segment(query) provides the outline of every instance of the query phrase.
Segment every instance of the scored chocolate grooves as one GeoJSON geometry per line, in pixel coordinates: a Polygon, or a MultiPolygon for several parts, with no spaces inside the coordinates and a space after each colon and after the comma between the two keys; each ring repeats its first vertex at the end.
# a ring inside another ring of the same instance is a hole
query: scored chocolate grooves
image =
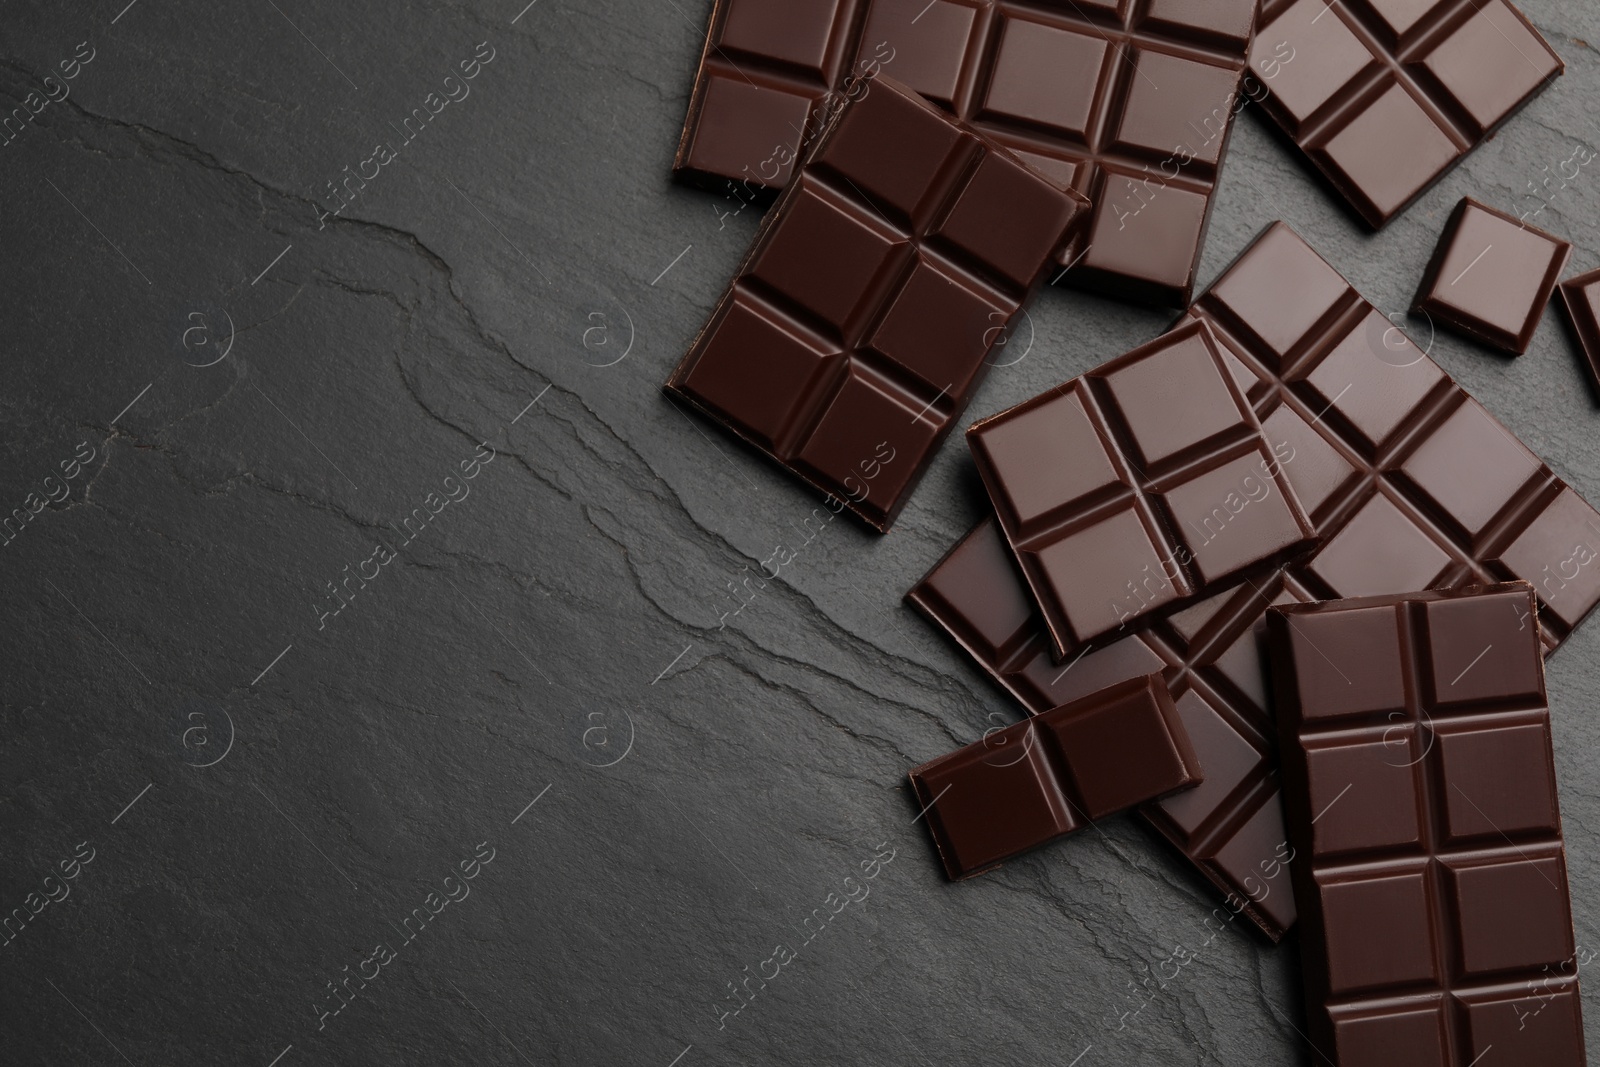
{"type": "Polygon", "coordinates": [[[1002,527],[1051,633],[1058,658],[1070,658],[1087,646],[1117,640],[1144,614],[1166,614],[1291,558],[1313,542],[1313,530],[1207,324],[1193,320],[1090,372],[970,427],[966,436],[1002,527]],[[1246,501],[1252,485],[1264,494],[1246,501]]]}
{"type": "Polygon", "coordinates": [[[1265,111],[1369,226],[1381,229],[1564,71],[1563,62],[1519,11],[1504,0],[1437,0],[1419,14],[1415,3],[1398,4],[1388,0],[1266,0],[1250,59],[1263,73],[1265,111]],[[1405,167],[1395,165],[1396,155],[1409,157],[1405,167]]]}
{"type": "Polygon", "coordinates": [[[1281,435],[1311,462],[1283,466],[1324,543],[1287,568],[1319,600],[1524,579],[1537,589],[1547,652],[1556,648],[1600,600],[1600,568],[1591,565],[1600,549],[1600,516],[1289,228],[1275,223],[1191,309],[1190,316],[1210,323],[1271,440],[1281,435]],[[1568,574],[1565,568],[1576,556],[1590,559],[1568,574]]]}
{"type": "Polygon", "coordinates": [[[980,523],[906,597],[963,646],[1001,684],[1035,714],[1122,679],[1162,670],[1200,757],[1205,783],[1180,797],[1147,806],[1140,812],[1220,889],[1251,900],[1243,912],[1275,941],[1294,921],[1293,899],[1276,853],[1285,838],[1277,783],[1275,737],[1261,648],[1265,614],[1270,605],[1525,579],[1534,584],[1545,652],[1552,652],[1600,601],[1600,515],[1533,455],[1283,223],[1274,223],[1196,303],[1191,315],[1209,323],[1272,444],[1289,442],[1297,456],[1282,467],[1324,543],[1305,557],[1170,617],[1134,624],[1135,635],[1061,664],[993,519],[980,523]]]}
{"type": "Polygon", "coordinates": [[[1057,665],[1048,633],[993,517],[977,525],[905,598],[972,655],[982,668],[1035,715],[1128,679],[1160,672],[1199,758],[1204,780],[1194,790],[1140,807],[1140,815],[1187,858],[1268,938],[1277,942],[1295,920],[1292,891],[1281,871],[1283,830],[1274,748],[1275,728],[1268,709],[1259,643],[1266,604],[1313,599],[1304,589],[1280,573],[1239,587],[1170,616],[1145,622],[1136,634],[1057,665]]]}
{"type": "Polygon", "coordinates": [[[1000,342],[1041,279],[1043,268],[1087,206],[891,78],[881,77],[841,108],[801,170],[766,216],[740,269],[665,387],[882,532],[888,529],[988,369],[987,354],[1000,342]]]}
{"type": "Polygon", "coordinates": [[[1320,1061],[1342,1065],[1403,1064],[1407,1067],[1582,1067],[1584,1052],[1575,949],[1546,693],[1530,586],[1511,583],[1464,591],[1406,594],[1286,608],[1268,615],[1277,706],[1280,710],[1286,808],[1297,858],[1293,876],[1305,914],[1301,940],[1310,1042],[1320,1061]]]}
{"type": "Polygon", "coordinates": [[[1087,197],[1096,207],[1084,234],[1061,250],[1062,273],[1071,283],[1146,302],[1182,307],[1191,294],[1216,182],[1232,130],[1255,12],[1255,0],[1212,0],[1208,7],[1163,0],[717,0],[674,167],[677,174],[745,203],[756,199],[761,188],[783,186],[815,134],[828,98],[851,82],[888,73],[995,139],[1052,180],[1087,197]]]}

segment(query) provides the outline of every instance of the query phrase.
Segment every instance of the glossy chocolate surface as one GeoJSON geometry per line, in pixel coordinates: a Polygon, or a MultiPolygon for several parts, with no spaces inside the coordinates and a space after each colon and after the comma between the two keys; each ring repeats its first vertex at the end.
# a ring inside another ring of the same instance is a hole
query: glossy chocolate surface
{"type": "Polygon", "coordinates": [[[1140,814],[1195,865],[1266,936],[1276,942],[1295,921],[1293,893],[1283,870],[1285,840],[1274,755],[1275,731],[1269,709],[1260,643],[1267,605],[1310,598],[1303,589],[1281,573],[1232,590],[1167,618],[1148,620],[1131,636],[1058,666],[1054,661],[1048,635],[995,520],[989,518],[973,530],[907,595],[907,599],[963,647],[1002,686],[1036,714],[1118,682],[1161,672],[1206,777],[1199,787],[1141,807],[1140,814]]]}
{"type": "Polygon", "coordinates": [[[1300,942],[1313,1061],[1348,1067],[1581,1067],[1585,1060],[1574,937],[1535,604],[1529,585],[1517,583],[1480,589],[1295,606],[1269,612],[1268,627],[1280,728],[1285,803],[1302,917],[1300,942]]]}
{"type": "Polygon", "coordinates": [[[1272,443],[1290,442],[1295,454],[1282,468],[1312,518],[1323,543],[1288,568],[1318,600],[1523,579],[1539,594],[1541,630],[1548,650],[1560,644],[1600,599],[1600,516],[1290,229],[1278,222],[1268,229],[1191,309],[1190,315],[1212,324],[1272,443]]]}
{"type": "Polygon", "coordinates": [[[1505,0],[1266,0],[1250,63],[1267,89],[1263,109],[1369,225],[1383,227],[1564,70],[1562,61],[1524,16],[1505,0]]]}
{"type": "Polygon", "coordinates": [[[1525,353],[1572,251],[1570,244],[1507,214],[1488,207],[1469,197],[1460,202],[1447,224],[1419,288],[1413,310],[1484,343],[1514,355],[1525,353]]]}
{"type": "Polygon", "coordinates": [[[759,186],[782,186],[846,83],[885,72],[981,129],[1050,178],[1087,196],[1096,206],[1082,239],[1061,250],[1069,281],[1128,298],[1182,307],[1188,300],[1234,115],[1255,12],[1255,0],[1048,0],[1028,4],[998,0],[717,0],[675,167],[726,194],[748,200],[759,186]]]}
{"type": "Polygon", "coordinates": [[[909,776],[948,875],[957,880],[982,873],[1015,856],[1085,827],[1088,823],[1199,782],[1200,767],[1169,694],[1158,677],[1131,679],[988,735],[979,741],[913,769],[909,776]]]}
{"type": "Polygon", "coordinates": [[[1570,279],[1560,284],[1562,300],[1580,349],[1582,366],[1600,398],[1600,269],[1570,279]]]}
{"type": "Polygon", "coordinates": [[[969,428],[967,438],[997,513],[1061,658],[1125,633],[1136,619],[1222,589],[1231,578],[1269,568],[1308,544],[1314,533],[1251,409],[1233,381],[1207,324],[1190,322],[1092,372],[969,428]]]}
{"type": "Polygon", "coordinates": [[[834,496],[872,527],[886,531],[987,369],[986,357],[1021,310],[1049,259],[1085,205],[895,81],[880,77],[842,110],[801,172],[768,213],[747,259],[666,387],[817,488],[834,496]]]}
{"type": "Polygon", "coordinates": [[[992,519],[977,527],[907,597],[972,654],[983,668],[1035,713],[1121,679],[1163,670],[1206,771],[1206,784],[1182,797],[1142,808],[1143,815],[1223,890],[1251,900],[1245,912],[1274,940],[1294,922],[1294,900],[1278,871],[1276,849],[1284,841],[1274,754],[1275,733],[1259,644],[1264,614],[1271,605],[1524,577],[1535,584],[1545,650],[1552,651],[1600,601],[1600,515],[1537,460],[1284,224],[1271,226],[1197,303],[1194,311],[1226,336],[1225,356],[1274,444],[1289,442],[1296,452],[1283,468],[1326,542],[1317,552],[1170,617],[1143,621],[1135,635],[1058,666],[1047,633],[992,519]]]}

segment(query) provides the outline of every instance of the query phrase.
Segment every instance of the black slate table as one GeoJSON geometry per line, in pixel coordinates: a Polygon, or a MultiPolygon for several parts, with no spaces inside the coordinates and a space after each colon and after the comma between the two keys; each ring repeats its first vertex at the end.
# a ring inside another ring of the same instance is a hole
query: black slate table
{"type": "MultiPolygon", "coordinates": [[[[1127,817],[958,887],[942,876],[905,785],[909,767],[1014,719],[1019,711],[900,603],[901,595],[979,515],[982,491],[963,448],[949,444],[888,538],[855,527],[659,391],[755,231],[759,209],[673,185],[667,175],[710,5],[703,0],[359,3],[9,0],[0,9],[0,111],[25,108],[0,145],[1,513],[15,516],[0,551],[5,626],[0,641],[0,1059],[9,1064],[632,1064],[1303,1063],[1294,946],[1271,950],[1240,927],[1208,941],[1213,895],[1178,858],[1127,817]]],[[[1574,272],[1600,266],[1600,169],[1543,185],[1574,152],[1599,148],[1600,8],[1534,0],[1522,5],[1569,65],[1566,76],[1384,233],[1368,236],[1248,108],[1235,134],[1202,267],[1206,283],[1272,219],[1290,222],[1383,308],[1404,312],[1449,210],[1466,193],[1514,213],[1547,203],[1539,222],[1575,243],[1574,272]]],[[[1409,321],[1435,358],[1581,492],[1600,500],[1600,414],[1554,308],[1528,354],[1514,361],[1409,321]]],[[[1600,625],[1589,623],[1548,664],[1581,962],[1600,952],[1600,625]]],[[[968,415],[986,416],[1153,337],[1171,316],[1066,291],[1047,291],[968,415]]]]}

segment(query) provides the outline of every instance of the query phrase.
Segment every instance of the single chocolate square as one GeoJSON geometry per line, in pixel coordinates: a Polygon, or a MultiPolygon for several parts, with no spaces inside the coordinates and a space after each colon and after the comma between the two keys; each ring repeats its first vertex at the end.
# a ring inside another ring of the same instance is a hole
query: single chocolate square
{"type": "Polygon", "coordinates": [[[1255,0],[1143,0],[1132,2],[965,0],[717,0],[675,164],[678,174],[745,201],[760,187],[783,187],[841,96],[885,72],[981,130],[1045,175],[1093,200],[1094,210],[1082,236],[1059,250],[1068,281],[1124,297],[1182,308],[1192,291],[1209,212],[1235,115],[1243,104],[1239,91],[1255,17],[1255,0]]]}
{"type": "MultiPolygon", "coordinates": [[[[1190,315],[1208,323],[1224,342],[1223,356],[1275,449],[1286,446],[1285,472],[1327,544],[1312,554],[1167,617],[1140,620],[1129,637],[1057,664],[1050,637],[994,518],[979,524],[906,597],[958,643],[999,683],[1035,714],[1124,679],[1162,671],[1207,773],[1205,785],[1140,809],[1143,816],[1275,941],[1295,922],[1294,897],[1282,875],[1284,839],[1275,754],[1276,734],[1261,648],[1265,611],[1282,604],[1523,578],[1536,585],[1541,640],[1552,652],[1600,602],[1600,515],[1540,462],[1287,226],[1274,223],[1198,300],[1190,315]]],[[[1330,673],[1330,688],[1364,711],[1394,705],[1393,662],[1372,647],[1369,670],[1347,681],[1330,673]]]]}
{"type": "Polygon", "coordinates": [[[1271,567],[1311,542],[1313,529],[1222,358],[1208,326],[1197,320],[1078,379],[971,427],[967,437],[1004,531],[1039,605],[1060,657],[1119,634],[1139,618],[1223,588],[1230,578],[1271,567]]]}
{"type": "Polygon", "coordinates": [[[1565,70],[1562,61],[1524,16],[1506,0],[1266,0],[1249,62],[1267,92],[1261,102],[1266,112],[1361,217],[1374,228],[1382,228],[1565,70]]]}
{"type": "Polygon", "coordinates": [[[1572,251],[1569,243],[1468,197],[1459,203],[1446,226],[1417,293],[1413,309],[1476,340],[1517,356],[1526,351],[1572,251]]]}
{"type": "Polygon", "coordinates": [[[1069,229],[1087,207],[1082,198],[1051,183],[903,86],[886,77],[862,84],[817,143],[815,152],[765,217],[752,248],[708,322],[666,384],[667,392],[682,398],[882,532],[887,530],[943,439],[957,421],[988,366],[987,355],[1004,338],[1069,229]]]}
{"type": "Polygon", "coordinates": [[[1561,296],[1583,357],[1582,367],[1600,397],[1600,269],[1573,278],[1560,284],[1561,296]]]}
{"type": "Polygon", "coordinates": [[[990,734],[982,740],[913,769],[909,776],[949,877],[959,879],[982,873],[1021,853],[1082,828],[1090,822],[1197,783],[1201,769],[1164,683],[1154,677],[1129,680],[990,734]]]}
{"type": "Polygon", "coordinates": [[[1295,860],[1293,875],[1305,932],[1300,942],[1310,1041],[1318,1061],[1342,1067],[1397,1063],[1462,1067],[1537,1063],[1544,1067],[1580,1067],[1585,1062],[1572,919],[1533,587],[1520,582],[1479,588],[1288,606],[1268,612],[1268,638],[1280,732],[1285,806],[1295,860]]]}

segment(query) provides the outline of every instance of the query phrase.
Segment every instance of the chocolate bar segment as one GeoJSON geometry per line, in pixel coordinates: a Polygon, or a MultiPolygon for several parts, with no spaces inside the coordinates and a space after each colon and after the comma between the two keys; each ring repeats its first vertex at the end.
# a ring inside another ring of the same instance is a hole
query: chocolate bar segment
{"type": "Polygon", "coordinates": [[[1147,0],[1090,3],[1065,0],[1026,4],[997,0],[717,0],[675,167],[679,172],[746,201],[758,186],[782,186],[844,91],[886,72],[991,136],[1040,172],[1088,197],[1096,205],[1083,237],[1060,250],[1069,281],[1124,297],[1182,307],[1190,295],[1213,195],[1231,130],[1255,14],[1255,0],[1147,0]]]}
{"type": "Polygon", "coordinates": [[[1290,229],[1279,222],[1270,227],[1193,307],[1189,316],[1210,323],[1273,445],[1288,441],[1295,453],[1281,465],[1323,541],[1288,569],[1319,600],[1516,580],[1528,580],[1539,594],[1541,630],[1548,649],[1553,650],[1600,601],[1600,568],[1573,561],[1595,559],[1600,549],[1600,516],[1290,229]]]}
{"type": "Polygon", "coordinates": [[[1199,782],[1200,768],[1171,698],[1159,678],[1140,678],[1106,688],[1085,698],[986,735],[982,740],[915,768],[909,775],[949,877],[960,879],[982,873],[1022,853],[1080,829],[1090,822],[1199,782]]]}
{"type": "Polygon", "coordinates": [[[1312,598],[1302,587],[1280,574],[1257,580],[1165,618],[1146,620],[1131,636],[1062,664],[1055,663],[1049,637],[995,520],[990,517],[969,533],[907,596],[907,600],[970,653],[982,668],[1035,715],[1118,683],[1160,672],[1204,771],[1205,781],[1195,788],[1142,806],[1139,813],[1177,848],[1271,940],[1277,941],[1295,920],[1293,893],[1283,870],[1286,851],[1274,752],[1276,730],[1269,712],[1261,647],[1266,607],[1312,598]]]}
{"type": "Polygon", "coordinates": [[[1413,310],[1486,344],[1517,356],[1526,351],[1573,248],[1569,243],[1468,197],[1463,199],[1452,214],[1419,287],[1413,310]]]}
{"type": "Polygon", "coordinates": [[[1296,890],[1303,914],[1301,948],[1311,1042],[1319,1060],[1340,1067],[1524,1067],[1581,1067],[1585,1060],[1572,919],[1534,596],[1525,582],[1474,589],[1294,606],[1269,611],[1268,625],[1296,890]]]}
{"type": "Polygon", "coordinates": [[[1206,769],[1205,786],[1144,809],[1141,814],[1219,887],[1249,901],[1244,913],[1275,940],[1295,921],[1294,899],[1280,877],[1282,826],[1274,753],[1275,733],[1259,644],[1265,612],[1272,605],[1522,578],[1535,585],[1542,641],[1552,652],[1600,602],[1600,515],[1538,460],[1287,226],[1271,226],[1197,302],[1192,312],[1222,338],[1225,361],[1262,422],[1269,443],[1294,449],[1281,466],[1325,542],[1313,553],[1172,616],[1134,623],[1135,634],[1058,666],[1047,633],[991,519],[968,536],[907,596],[1033,712],[1038,712],[1125,678],[1162,670],[1206,769]]]}
{"type": "Polygon", "coordinates": [[[1562,283],[1560,287],[1561,296],[1583,358],[1582,365],[1596,392],[1600,397],[1600,269],[1576,277],[1562,283]]]}
{"type": "Polygon", "coordinates": [[[1506,0],[1266,0],[1250,60],[1266,88],[1263,109],[1370,226],[1383,227],[1565,70],[1562,61],[1525,17],[1506,0]]]}
{"type": "Polygon", "coordinates": [[[705,327],[665,386],[815,487],[842,499],[860,519],[886,531],[988,368],[986,359],[1028,299],[1049,258],[1086,205],[1080,196],[1056,187],[890,78],[878,78],[846,105],[818,142],[815,153],[764,219],[753,247],[705,327]]]}
{"type": "Polygon", "coordinates": [[[1160,339],[1069,383],[969,428],[968,440],[1003,529],[1039,605],[1060,657],[1118,633],[1139,617],[1221,589],[1231,577],[1268,568],[1305,546],[1314,534],[1251,410],[1231,378],[1207,325],[1191,321],[1160,339]]]}

